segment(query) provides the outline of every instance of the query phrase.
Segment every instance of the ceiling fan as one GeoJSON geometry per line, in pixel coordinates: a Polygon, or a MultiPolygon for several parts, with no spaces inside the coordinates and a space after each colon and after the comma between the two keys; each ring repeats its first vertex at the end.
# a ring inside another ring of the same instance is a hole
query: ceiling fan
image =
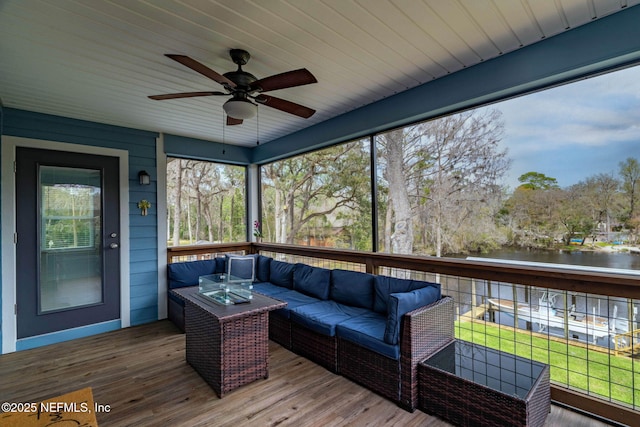
{"type": "Polygon", "coordinates": [[[223,106],[227,116],[226,125],[237,125],[256,114],[258,103],[304,118],[309,118],[314,114],[315,110],[290,101],[263,94],[265,92],[309,84],[317,82],[316,78],[305,68],[290,71],[260,79],[241,69],[250,59],[250,53],[241,49],[231,49],[230,54],[232,61],[239,66],[236,71],[231,71],[221,75],[197,61],[185,55],[165,54],[171,59],[215,81],[223,86],[226,92],[214,91],[188,92],[148,96],[152,100],[161,100],[205,96],[232,96],[223,106]]]}

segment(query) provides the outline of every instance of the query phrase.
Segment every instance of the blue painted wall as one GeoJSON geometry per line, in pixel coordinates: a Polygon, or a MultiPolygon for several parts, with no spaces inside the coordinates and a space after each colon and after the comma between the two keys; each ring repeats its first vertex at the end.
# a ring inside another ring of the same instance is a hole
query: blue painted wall
{"type": "Polygon", "coordinates": [[[3,134],[13,136],[125,150],[129,152],[129,206],[121,207],[129,211],[130,231],[130,317],[132,326],[157,320],[158,305],[157,296],[158,270],[157,260],[156,177],[156,133],[95,123],[14,109],[3,108],[3,134]],[[151,175],[152,181],[150,186],[140,186],[137,175],[140,170],[145,170],[151,175]],[[148,199],[152,205],[147,216],[141,216],[136,203],[142,199],[148,199]]]}

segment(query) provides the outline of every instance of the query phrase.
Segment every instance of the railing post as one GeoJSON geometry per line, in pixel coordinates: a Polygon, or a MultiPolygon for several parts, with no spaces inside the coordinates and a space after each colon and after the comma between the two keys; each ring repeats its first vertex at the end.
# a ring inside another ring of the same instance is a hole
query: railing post
{"type": "Polygon", "coordinates": [[[366,272],[370,274],[378,275],[379,271],[379,266],[375,263],[374,263],[373,259],[368,258],[365,264],[366,268],[366,272]]]}

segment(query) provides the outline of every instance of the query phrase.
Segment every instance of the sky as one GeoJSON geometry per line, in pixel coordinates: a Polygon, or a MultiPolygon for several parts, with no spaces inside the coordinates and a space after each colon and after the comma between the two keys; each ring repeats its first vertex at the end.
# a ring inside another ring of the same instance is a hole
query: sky
{"type": "Polygon", "coordinates": [[[517,178],[526,172],[535,171],[556,179],[561,188],[580,182],[590,176],[602,173],[612,174],[618,179],[619,163],[630,157],[640,160],[640,65],[619,71],[569,84],[494,104],[487,107],[501,110],[506,128],[500,145],[508,150],[508,155],[512,160],[511,167],[503,182],[512,190],[520,184],[517,178]]]}

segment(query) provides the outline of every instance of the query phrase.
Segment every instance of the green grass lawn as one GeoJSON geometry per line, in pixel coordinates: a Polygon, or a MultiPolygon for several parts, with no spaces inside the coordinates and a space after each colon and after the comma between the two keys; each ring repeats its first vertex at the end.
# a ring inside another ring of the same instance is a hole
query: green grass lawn
{"type": "Polygon", "coordinates": [[[591,350],[582,347],[549,340],[532,336],[528,333],[504,329],[496,325],[462,321],[456,321],[456,338],[472,342],[509,353],[542,362],[550,365],[551,380],[560,385],[565,385],[594,396],[631,406],[635,409],[640,405],[640,360],[634,360],[630,358],[591,350]]]}

